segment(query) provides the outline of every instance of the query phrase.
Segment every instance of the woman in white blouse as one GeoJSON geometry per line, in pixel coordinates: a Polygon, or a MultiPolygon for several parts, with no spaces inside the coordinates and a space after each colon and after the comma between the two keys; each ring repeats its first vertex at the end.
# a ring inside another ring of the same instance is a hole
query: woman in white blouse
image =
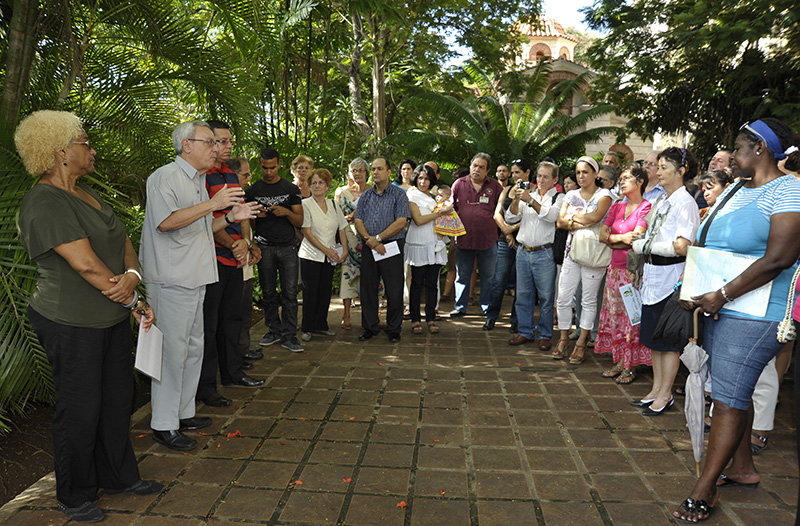
{"type": "Polygon", "coordinates": [[[674,403],[672,388],[680,363],[680,349],[676,349],[662,339],[654,339],[653,335],[660,316],[683,272],[687,250],[695,236],[700,223],[698,206],[685,187],[685,183],[696,176],[698,164],[690,152],[682,148],[671,147],[658,154],[657,180],[666,192],[653,203],[654,214],[649,223],[646,234],[631,245],[635,253],[646,254],[641,289],[642,308],[640,330],[640,342],[651,349],[653,372],[653,387],[643,399],[630,403],[643,409],[644,416],[658,416],[671,408],[674,403]]]}
{"type": "Polygon", "coordinates": [[[310,341],[312,333],[330,336],[336,334],[329,330],[327,319],[332,290],[332,282],[335,264],[345,262],[348,252],[346,232],[347,222],[343,214],[333,200],[325,198],[333,179],[330,172],[324,169],[316,169],[309,173],[305,181],[311,190],[311,196],[302,200],[304,217],[302,227],[304,237],[299,250],[300,265],[304,298],[301,331],[301,340],[310,341]],[[339,231],[339,244],[335,239],[339,231]]]}
{"type": "Polygon", "coordinates": [[[445,242],[434,231],[434,219],[450,213],[453,209],[452,204],[439,210],[435,210],[437,203],[430,193],[432,188],[438,182],[433,168],[423,164],[414,169],[411,179],[412,186],[407,192],[412,220],[408,230],[404,249],[405,261],[411,267],[411,283],[409,297],[409,308],[411,315],[413,333],[420,334],[424,331],[421,322],[420,306],[423,282],[426,287],[426,304],[425,311],[427,324],[431,333],[437,333],[439,328],[435,321],[435,312],[438,291],[437,287],[441,265],[446,263],[447,257],[445,242]]]}
{"type": "MultiPolygon", "coordinates": [[[[569,335],[572,319],[572,299],[577,289],[578,284],[582,284],[581,313],[579,322],[580,334],[568,362],[575,365],[583,362],[588,340],[594,324],[597,307],[598,292],[607,267],[592,268],[583,266],[573,261],[569,254],[573,237],[569,236],[558,284],[557,314],[560,337],[556,350],[550,355],[555,359],[562,359],[566,357],[566,350],[569,344],[569,335]]],[[[564,198],[557,222],[557,227],[573,231],[578,229],[591,227],[603,221],[612,203],[612,196],[609,191],[598,185],[598,165],[596,160],[588,156],[581,156],[576,164],[575,170],[579,189],[568,192],[564,198]]]]}

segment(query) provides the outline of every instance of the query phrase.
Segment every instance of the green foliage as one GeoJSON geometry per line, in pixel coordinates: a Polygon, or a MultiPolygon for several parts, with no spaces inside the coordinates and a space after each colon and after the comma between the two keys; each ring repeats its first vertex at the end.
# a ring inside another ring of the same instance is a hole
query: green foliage
{"type": "Polygon", "coordinates": [[[749,0],[745,2],[726,2],[722,0],[674,0],[667,2],[651,0],[601,0],[585,11],[587,19],[595,28],[607,31],[607,36],[595,42],[587,53],[592,66],[603,73],[594,85],[596,98],[614,103],[621,113],[630,116],[629,129],[643,136],[651,136],[656,132],[692,132],[696,154],[710,156],[719,147],[731,147],[739,127],[743,122],[772,114],[796,128],[800,123],[800,78],[796,74],[800,65],[800,11],[791,0],[749,0]]]}
{"type": "Polygon", "coordinates": [[[547,155],[562,161],[582,155],[586,144],[597,141],[603,134],[616,131],[616,127],[603,127],[585,130],[586,123],[613,110],[612,105],[598,105],[576,115],[571,115],[562,109],[586,81],[585,74],[547,89],[550,66],[542,62],[528,78],[509,74],[504,77],[521,100],[503,103],[495,80],[472,63],[464,67],[476,87],[478,95],[461,101],[451,96],[428,92],[407,99],[403,104],[409,116],[410,129],[392,134],[384,142],[387,148],[421,158],[433,158],[447,166],[464,166],[474,154],[480,152],[489,153],[496,162],[525,157],[536,163],[547,155]]]}

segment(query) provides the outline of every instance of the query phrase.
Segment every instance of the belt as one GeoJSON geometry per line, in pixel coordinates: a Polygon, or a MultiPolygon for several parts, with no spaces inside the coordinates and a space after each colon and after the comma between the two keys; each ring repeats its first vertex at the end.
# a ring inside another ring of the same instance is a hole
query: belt
{"type": "Polygon", "coordinates": [[[685,262],[686,258],[685,256],[667,257],[656,255],[645,255],[644,261],[653,265],[659,266],[663,266],[676,264],[685,262]]]}
{"type": "Polygon", "coordinates": [[[521,248],[525,250],[530,252],[534,252],[553,247],[553,243],[549,243],[540,246],[532,247],[521,245],[521,248]]]}

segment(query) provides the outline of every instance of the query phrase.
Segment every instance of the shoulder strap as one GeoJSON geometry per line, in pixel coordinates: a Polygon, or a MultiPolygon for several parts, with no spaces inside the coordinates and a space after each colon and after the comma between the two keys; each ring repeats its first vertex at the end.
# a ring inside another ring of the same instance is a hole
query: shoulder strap
{"type": "Polygon", "coordinates": [[[746,179],[741,179],[718,205],[709,216],[705,223],[705,226],[699,240],[699,246],[704,247],[706,237],[711,223],[718,212],[741,187],[746,183],[746,179]]]}

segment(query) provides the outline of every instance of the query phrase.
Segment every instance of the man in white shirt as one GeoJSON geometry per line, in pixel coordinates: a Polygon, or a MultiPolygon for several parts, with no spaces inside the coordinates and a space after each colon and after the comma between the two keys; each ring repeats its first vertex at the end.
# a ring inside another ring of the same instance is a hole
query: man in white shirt
{"type": "Polygon", "coordinates": [[[517,237],[518,249],[516,261],[517,282],[516,301],[519,335],[509,340],[509,344],[514,346],[523,344],[534,339],[534,329],[533,319],[536,299],[538,295],[540,306],[540,315],[537,329],[539,337],[539,350],[550,350],[553,327],[556,267],[553,254],[553,243],[558,215],[564,198],[563,194],[559,194],[554,186],[558,178],[558,165],[544,161],[537,166],[536,188],[532,189],[516,188],[510,208],[506,211],[505,219],[510,224],[522,222],[517,237]]]}

